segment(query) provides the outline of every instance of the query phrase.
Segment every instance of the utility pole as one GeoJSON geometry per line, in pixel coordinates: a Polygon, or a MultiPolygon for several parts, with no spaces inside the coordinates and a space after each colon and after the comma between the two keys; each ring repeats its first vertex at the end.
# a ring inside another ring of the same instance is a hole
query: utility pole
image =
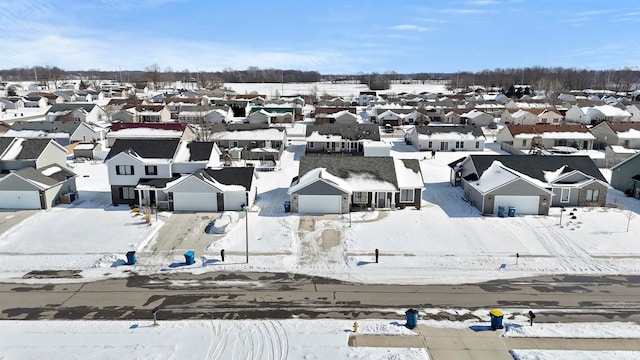
{"type": "Polygon", "coordinates": [[[249,263],[249,259],[248,240],[248,210],[246,205],[242,203],[241,208],[242,210],[245,214],[245,232],[246,258],[246,262],[247,264],[249,263]]]}

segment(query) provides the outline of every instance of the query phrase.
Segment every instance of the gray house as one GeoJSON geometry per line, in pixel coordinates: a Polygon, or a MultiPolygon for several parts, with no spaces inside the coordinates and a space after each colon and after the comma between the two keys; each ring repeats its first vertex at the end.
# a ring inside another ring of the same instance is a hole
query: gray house
{"type": "Polygon", "coordinates": [[[608,184],[591,158],[584,156],[483,155],[471,155],[450,163],[451,172],[450,181],[453,186],[461,185],[464,192],[463,198],[479,209],[484,214],[497,214],[500,207],[516,207],[518,214],[532,214],[547,215],[550,206],[605,206],[608,184]]]}
{"type": "Polygon", "coordinates": [[[379,127],[374,124],[336,124],[308,125],[306,128],[306,140],[307,142],[306,153],[349,153],[362,155],[364,151],[363,146],[364,142],[380,141],[380,134],[379,127]]]}
{"type": "Polygon", "coordinates": [[[412,159],[395,159],[391,157],[342,157],[320,156],[305,156],[300,159],[299,176],[293,179],[289,192],[292,212],[321,214],[328,213],[348,213],[353,209],[370,208],[390,208],[410,206],[420,207],[424,184],[418,160],[412,159]]]}
{"type": "Polygon", "coordinates": [[[640,153],[636,153],[636,154],[626,159],[622,162],[612,167],[611,180],[611,186],[616,189],[624,192],[627,194],[636,198],[640,198],[640,153]]]}
{"type": "Polygon", "coordinates": [[[39,169],[28,167],[8,173],[0,173],[0,208],[5,209],[48,209],[64,201],[64,197],[70,202],[76,198],[77,192],[75,178],[75,173],[57,164],[52,164],[39,169]]]}
{"type": "Polygon", "coordinates": [[[94,125],[91,125],[83,121],[16,121],[11,126],[11,130],[7,132],[4,136],[28,138],[52,138],[62,145],[65,146],[73,142],[90,142],[104,139],[105,130],[94,125]]]}

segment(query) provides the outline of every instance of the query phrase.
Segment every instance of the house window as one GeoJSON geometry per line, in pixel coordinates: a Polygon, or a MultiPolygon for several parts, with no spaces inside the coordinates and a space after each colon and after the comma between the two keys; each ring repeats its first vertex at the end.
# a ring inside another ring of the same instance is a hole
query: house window
{"type": "Polygon", "coordinates": [[[309,142],[309,148],[312,149],[314,148],[314,142],[309,142]]]}
{"type": "Polygon", "coordinates": [[[122,187],[121,190],[121,198],[126,200],[130,200],[135,199],[135,188],[133,187],[122,187]]]}
{"type": "Polygon", "coordinates": [[[526,138],[525,140],[524,138],[522,141],[522,146],[525,147],[527,142],[526,138]]]}
{"type": "Polygon", "coordinates": [[[479,149],[480,142],[478,141],[476,141],[475,146],[476,149],[479,149]]]}
{"type": "Polygon", "coordinates": [[[400,192],[400,202],[403,203],[409,203],[414,201],[414,190],[412,189],[401,189],[400,192]]]}
{"type": "Polygon", "coordinates": [[[232,148],[238,147],[238,141],[229,141],[229,147],[232,148]]]}
{"type": "Polygon", "coordinates": [[[368,193],[366,192],[354,192],[353,195],[353,202],[356,203],[367,203],[368,199],[368,193]]]}
{"type": "Polygon", "coordinates": [[[559,140],[555,140],[554,145],[557,146],[567,146],[567,139],[557,139],[559,140]]]}
{"type": "Polygon", "coordinates": [[[570,196],[570,189],[563,189],[565,188],[561,189],[561,197],[560,202],[564,203],[569,202],[570,196]]]}
{"type": "Polygon", "coordinates": [[[131,165],[117,165],[116,168],[116,174],[119,175],[134,175],[134,167],[131,165]]]}
{"type": "Polygon", "coordinates": [[[457,149],[463,148],[464,144],[462,141],[456,141],[455,146],[456,150],[457,149]]]}
{"type": "Polygon", "coordinates": [[[624,147],[627,147],[628,148],[630,144],[630,140],[626,139],[628,140],[624,140],[624,147]]]}
{"type": "Polygon", "coordinates": [[[428,144],[428,148],[432,148],[432,141],[429,141],[428,144]]]}
{"type": "Polygon", "coordinates": [[[599,194],[599,190],[597,189],[588,189],[586,192],[586,201],[589,202],[597,202],[598,200],[599,194]]]}
{"type": "Polygon", "coordinates": [[[158,174],[157,170],[157,166],[153,165],[146,165],[145,168],[145,174],[148,175],[156,175],[158,174]]]}

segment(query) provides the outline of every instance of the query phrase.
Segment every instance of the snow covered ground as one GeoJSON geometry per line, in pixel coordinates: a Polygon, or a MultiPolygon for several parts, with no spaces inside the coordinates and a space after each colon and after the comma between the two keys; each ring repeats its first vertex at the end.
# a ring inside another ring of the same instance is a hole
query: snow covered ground
{"type": "MultiPolygon", "coordinates": [[[[296,95],[315,94],[319,96],[327,94],[334,96],[347,97],[353,97],[358,96],[361,91],[371,91],[366,84],[336,84],[320,82],[317,83],[225,83],[224,86],[233,90],[240,94],[248,94],[253,92],[271,97],[275,97],[279,94],[288,95],[296,95]]],[[[446,85],[440,84],[392,84],[389,90],[378,91],[379,94],[393,94],[401,93],[418,94],[423,92],[436,93],[447,93],[446,85]]]]}
{"type": "MultiPolygon", "coordinates": [[[[257,321],[200,320],[186,321],[164,321],[160,319],[155,327],[152,320],[144,321],[4,321],[0,323],[0,353],[8,359],[33,359],[37,358],[64,359],[247,359],[275,360],[282,359],[430,359],[425,348],[390,348],[349,347],[347,343],[353,328],[353,322],[345,320],[301,320],[297,319],[257,321]]],[[[507,322],[501,337],[550,338],[640,338],[640,325],[629,323],[588,324],[538,324],[531,326],[507,322]]],[[[511,350],[512,355],[518,360],[565,359],[637,359],[640,355],[638,351],[579,351],[533,350],[511,350]]],[[[377,320],[360,320],[358,334],[368,334],[402,336],[416,336],[414,332],[404,327],[404,322],[377,320]]],[[[419,320],[419,324],[435,327],[450,327],[467,328],[487,325],[476,323],[444,323],[419,320]]]]}
{"type": "MultiPolygon", "coordinates": [[[[153,246],[161,247],[160,233],[164,225],[172,221],[170,213],[161,213],[148,224],[126,206],[111,206],[105,164],[90,162],[72,164],[78,176],[79,200],[70,205],[62,205],[48,211],[39,211],[0,235],[0,279],[7,281],[37,281],[21,277],[30,270],[81,270],[84,279],[123,275],[125,271],[148,273],[163,271],[189,271],[194,273],[236,270],[294,272],[358,282],[419,284],[476,282],[494,279],[553,274],[640,274],[640,243],[637,239],[640,232],[639,203],[615,190],[609,190],[608,203],[616,204],[614,208],[570,208],[561,219],[559,209],[553,208],[549,216],[521,216],[503,218],[480,215],[477,209],[462,200],[462,190],[449,184],[449,163],[468,154],[464,152],[439,152],[434,160],[426,152],[417,152],[397,138],[387,138],[391,143],[394,156],[419,159],[426,185],[421,210],[411,207],[394,211],[365,210],[346,215],[304,217],[284,212],[283,206],[291,179],[297,175],[297,161],[305,148],[301,141],[293,140],[283,155],[280,168],[272,172],[259,172],[257,201],[246,219],[242,216],[228,227],[225,234],[206,233],[206,225],[220,214],[193,214],[193,218],[205,218],[187,236],[204,245],[199,248],[177,248],[173,251],[150,251],[153,246]],[[185,250],[196,251],[196,264],[177,268],[166,268],[181,259],[185,250]],[[124,266],[126,251],[138,251],[139,262],[135,267],[124,266]],[[250,264],[245,264],[246,220],[249,227],[250,264]],[[218,258],[221,249],[225,249],[228,259],[224,264],[210,260],[218,258]],[[380,250],[380,261],[375,265],[373,256],[375,248],[380,250]],[[326,241],[327,234],[336,241],[326,241]]],[[[499,152],[492,143],[483,153],[490,154],[499,152]]],[[[11,217],[16,213],[2,212],[0,216],[11,217]]]]}

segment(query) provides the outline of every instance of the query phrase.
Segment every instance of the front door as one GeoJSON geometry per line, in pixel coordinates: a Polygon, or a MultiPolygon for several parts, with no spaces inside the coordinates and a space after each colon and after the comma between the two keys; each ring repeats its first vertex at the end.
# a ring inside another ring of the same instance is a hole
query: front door
{"type": "Polygon", "coordinates": [[[441,142],[440,145],[440,150],[443,151],[447,151],[448,149],[448,142],[441,142]]]}
{"type": "Polygon", "coordinates": [[[156,191],[154,190],[150,190],[149,193],[149,205],[156,205],[156,191]]]}
{"type": "Polygon", "coordinates": [[[386,192],[378,192],[377,195],[377,207],[379,208],[383,208],[387,207],[386,198],[387,200],[386,192]]]}

